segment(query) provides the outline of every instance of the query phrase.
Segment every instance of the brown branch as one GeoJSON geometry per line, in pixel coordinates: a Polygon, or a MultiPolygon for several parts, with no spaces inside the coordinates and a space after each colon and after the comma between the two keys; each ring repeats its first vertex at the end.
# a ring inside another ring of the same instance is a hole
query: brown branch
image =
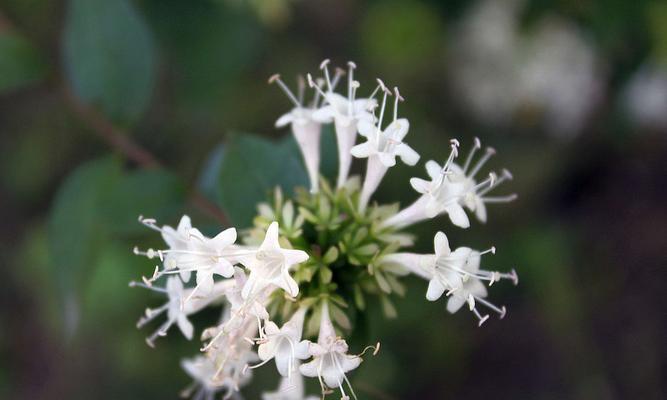
{"type": "MultiPolygon", "coordinates": [[[[151,153],[132,140],[128,132],[119,127],[114,124],[101,113],[81,101],[71,90],[67,85],[62,85],[62,91],[65,101],[75,115],[91,129],[94,133],[108,144],[116,151],[143,168],[153,169],[154,168],[162,168],[163,164],[151,153]]],[[[195,190],[192,195],[190,200],[193,205],[204,213],[214,218],[224,226],[229,226],[229,220],[221,209],[202,195],[201,193],[195,190]]]]}
{"type": "Polygon", "coordinates": [[[162,164],[150,153],[131,140],[128,132],[116,126],[103,115],[93,108],[79,100],[69,87],[64,85],[62,90],[65,100],[76,116],[85,123],[95,133],[115,150],[140,166],[146,168],[158,168],[162,164]]]}

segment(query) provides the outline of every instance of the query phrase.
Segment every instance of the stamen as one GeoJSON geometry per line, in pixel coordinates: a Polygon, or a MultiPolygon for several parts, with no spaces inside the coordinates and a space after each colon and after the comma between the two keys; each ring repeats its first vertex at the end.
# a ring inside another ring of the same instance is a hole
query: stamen
{"type": "Polygon", "coordinates": [[[313,88],[316,90],[317,94],[321,95],[322,97],[326,97],[326,95],[322,89],[321,89],[320,85],[313,80],[312,76],[309,72],[307,75],[307,79],[309,87],[313,88]]]}
{"type": "Polygon", "coordinates": [[[387,96],[391,95],[391,93],[386,87],[382,81],[378,78],[377,80],[381,87],[384,93],[383,95],[383,99],[381,107],[380,116],[378,120],[377,128],[378,138],[379,140],[379,134],[382,129],[382,125],[386,104],[387,96]]]}
{"type": "Polygon", "coordinates": [[[354,69],[356,69],[356,65],[353,61],[348,61],[347,66],[348,64],[348,98],[350,102],[353,102],[354,100],[353,88],[352,88],[354,80],[353,76],[354,72],[354,69]]]}
{"type": "Polygon", "coordinates": [[[301,103],[299,101],[281,79],[279,74],[274,74],[269,78],[268,83],[271,84],[275,82],[282,90],[293,103],[298,108],[302,107],[301,103]]]}
{"type": "Polygon", "coordinates": [[[303,104],[305,92],[306,84],[305,80],[302,74],[297,76],[298,92],[298,100],[299,104],[303,104]]]}
{"type": "Polygon", "coordinates": [[[495,182],[493,185],[486,188],[478,192],[478,196],[482,196],[489,192],[491,190],[507,180],[509,180],[514,179],[512,175],[507,169],[503,169],[502,174],[495,182]]]}
{"type": "Polygon", "coordinates": [[[517,194],[513,194],[505,196],[485,197],[481,197],[482,201],[485,203],[506,203],[511,202],[517,199],[517,194]]]}
{"type": "Polygon", "coordinates": [[[500,315],[500,319],[504,317],[506,313],[506,308],[503,306],[500,308],[491,303],[483,298],[475,296],[476,300],[490,309],[494,311],[500,315]]]}
{"type": "Polygon", "coordinates": [[[474,140],[473,146],[470,151],[466,159],[465,163],[463,167],[463,173],[465,174],[476,151],[481,148],[481,143],[479,139],[480,138],[475,137],[474,140]]]}
{"type": "MultiPolygon", "coordinates": [[[[458,157],[458,148],[459,144],[458,140],[454,139],[453,139],[451,140],[450,141],[450,145],[451,149],[450,154],[448,158],[445,162],[441,170],[441,175],[442,175],[444,175],[448,172],[452,162],[454,158],[458,157]]],[[[441,180],[440,183],[442,183],[442,176],[441,176],[441,180]]]]}
{"type": "Polygon", "coordinates": [[[345,75],[345,70],[341,69],[342,68],[337,67],[335,71],[335,73],[334,77],[332,81],[331,91],[333,91],[337,86],[342,76],[345,75]]]}
{"type": "Polygon", "coordinates": [[[473,178],[482,167],[485,164],[489,158],[495,154],[495,149],[488,147],[485,154],[480,159],[473,168],[469,175],[470,178],[473,178]]]}
{"type": "Polygon", "coordinates": [[[492,246],[492,247],[486,250],[479,253],[480,256],[486,254],[491,253],[495,255],[496,251],[496,250],[495,246],[492,246]]]}
{"type": "Polygon", "coordinates": [[[397,87],[394,87],[395,98],[394,111],[394,120],[395,122],[398,118],[398,105],[399,101],[404,101],[404,98],[401,96],[397,87]]]}
{"type": "Polygon", "coordinates": [[[329,92],[332,92],[333,90],[332,84],[330,78],[328,69],[328,65],[331,61],[328,59],[324,59],[321,64],[319,68],[324,72],[325,79],[329,92]]]}

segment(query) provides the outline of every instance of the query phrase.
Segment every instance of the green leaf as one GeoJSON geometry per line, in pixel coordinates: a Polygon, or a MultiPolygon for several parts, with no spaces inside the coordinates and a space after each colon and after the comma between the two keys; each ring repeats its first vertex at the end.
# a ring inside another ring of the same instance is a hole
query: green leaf
{"type": "Polygon", "coordinates": [[[48,71],[48,66],[42,54],[27,40],[14,32],[8,31],[0,31],[0,92],[12,90],[28,85],[33,84],[43,79],[48,71]]]}
{"type": "Polygon", "coordinates": [[[123,235],[142,233],[152,234],[137,222],[137,214],[142,212],[153,217],[169,217],[175,220],[176,212],[183,203],[185,191],[179,182],[163,171],[142,171],[125,174],[119,161],[113,158],[105,158],[83,164],[68,177],[59,190],[53,203],[49,222],[48,235],[51,272],[56,282],[65,306],[65,332],[71,334],[78,324],[79,305],[81,293],[85,291],[91,283],[91,277],[96,275],[96,266],[109,265],[100,262],[101,253],[109,254],[109,246],[126,248],[129,254],[133,243],[123,241],[123,235]]]}
{"type": "Polygon", "coordinates": [[[81,99],[100,108],[107,115],[118,122],[127,123],[134,121],[140,117],[148,104],[155,82],[155,51],[152,38],[142,19],[128,0],[70,0],[68,5],[63,46],[64,66],[67,77],[75,92],[81,99]]]}
{"type": "Polygon", "coordinates": [[[215,199],[222,207],[234,225],[241,227],[249,226],[256,211],[257,204],[266,200],[276,186],[280,186],[283,192],[292,193],[294,188],[298,186],[306,186],[308,180],[302,161],[301,156],[293,137],[289,135],[278,141],[273,141],[250,135],[235,135],[226,147],[225,154],[217,172],[217,186],[215,199]]]}

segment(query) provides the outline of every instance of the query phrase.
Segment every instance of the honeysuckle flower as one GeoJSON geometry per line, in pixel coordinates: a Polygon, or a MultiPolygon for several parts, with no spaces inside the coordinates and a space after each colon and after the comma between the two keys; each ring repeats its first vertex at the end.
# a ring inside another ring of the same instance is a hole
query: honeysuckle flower
{"type": "Polygon", "coordinates": [[[381,81],[377,80],[383,91],[383,99],[377,126],[368,121],[359,121],[358,126],[359,134],[368,140],[364,143],[358,144],[351,149],[351,154],[358,158],[368,158],[366,174],[359,201],[360,211],[365,210],[369,200],[389,168],[396,164],[396,156],[400,157],[403,162],[411,166],[418,162],[420,156],[409,146],[402,142],[409,129],[409,123],[407,119],[398,117],[398,103],[403,100],[397,88],[395,88],[394,120],[383,130],[382,125],[386,104],[387,96],[391,94],[381,81]]]}
{"type": "Polygon", "coordinates": [[[214,274],[227,278],[232,276],[234,271],[230,258],[237,257],[237,251],[230,251],[231,246],[236,240],[237,236],[235,228],[226,229],[213,238],[206,237],[197,229],[192,227],[189,217],[183,216],[176,230],[168,226],[160,228],[155,225],[155,221],[151,219],[140,219],[143,224],[153,229],[160,231],[170,249],[164,250],[157,250],[150,249],[144,252],[135,248],[134,252],[152,258],[157,256],[164,260],[165,269],[161,271],[156,271],[151,279],[147,280],[147,284],[166,274],[178,273],[185,283],[189,281],[191,272],[196,272],[196,286],[190,295],[210,293],[214,285],[214,274]]]}
{"type": "Polygon", "coordinates": [[[309,353],[313,358],[313,360],[300,366],[299,370],[304,376],[311,377],[317,377],[321,383],[330,388],[336,388],[340,389],[343,398],[348,398],[342,384],[346,383],[352,395],[357,398],[345,373],[357,368],[363,361],[361,357],[354,355],[348,355],[348,346],[344,339],[337,336],[330,318],[328,304],[324,301],[322,309],[319,334],[317,343],[311,343],[309,347],[309,353]]]}
{"type": "Polygon", "coordinates": [[[137,283],[131,284],[145,287],[157,292],[163,293],[167,295],[168,299],[167,303],[160,307],[155,309],[146,309],[145,316],[138,321],[137,327],[141,328],[161,314],[167,312],[167,321],[162,324],[153,334],[145,340],[152,348],[157,337],[166,335],[167,331],[173,324],[177,324],[179,328],[185,337],[190,340],[193,336],[193,326],[186,317],[197,310],[191,306],[186,308],[182,302],[189,294],[185,292],[181,280],[177,277],[168,277],[165,289],[152,286],[147,286],[137,283]]]}
{"type": "Polygon", "coordinates": [[[194,328],[187,318],[206,307],[222,307],[219,323],[202,330],[202,356],[181,363],[195,382],[184,394],[194,396],[195,400],[209,400],[221,393],[224,399],[241,398],[240,388],[250,381],[253,370],[273,362],[282,378],[279,390],[262,394],[264,400],[315,400],[304,395],[304,375],[319,380],[323,397],[338,389],[342,400],[357,399],[346,374],[360,366],[363,354],[371,348],[376,355],[380,345],[366,347],[359,355],[348,354],[348,344],[336,331],[354,334],[354,316],[365,314],[368,300],[378,300],[386,317],[398,315],[391,299],[405,292],[404,277],[410,273],[427,281],[426,298],[431,302],[447,296],[447,310],[453,314],[466,304],[481,324],[489,318],[477,309],[481,305],[504,317],[506,309],[488,302],[486,286],[504,278],[517,282],[516,272],[504,273],[480,269],[480,257],[496,250],[477,251],[465,246],[452,250],[444,233],[440,232],[434,236],[434,251],[428,255],[404,251],[418,239],[403,228],[417,222],[446,213],[456,226],[470,227],[467,210],[485,222],[488,203],[511,201],[513,196],[491,197],[488,192],[512,176],[508,172],[487,174],[486,178],[476,177],[494,151],[489,150],[473,164],[474,156],[481,146],[477,139],[462,167],[457,162],[459,142],[452,139],[451,152],[443,165],[431,160],[425,164],[429,179],[413,178],[409,183],[420,195],[413,204],[400,211],[397,205],[378,204],[367,208],[370,198],[389,168],[395,165],[397,156],[407,165],[414,165],[420,156],[402,141],[410,128],[407,119],[398,118],[398,102],[403,100],[395,88],[394,119],[388,126],[382,125],[388,97],[392,95],[382,82],[367,99],[357,98],[358,82],[354,80],[354,64],[350,62],[346,97],[334,91],[344,71],[340,70],[330,78],[327,59],[321,66],[325,78],[316,81],[308,74],[308,83],[316,90],[312,103],[303,106],[305,81],[301,79],[298,99],[276,75],[270,79],[283,89],[296,107],[277,121],[278,126],[290,125],[303,155],[311,183],[310,191],[298,188],[289,196],[277,187],[271,201],[258,205],[252,228],[242,231],[241,243],[236,243],[236,229],[230,228],[211,238],[204,236],[185,215],[176,228],[158,227],[155,220],[140,218],[141,223],[162,234],[168,249],[135,251],[139,255],[162,260],[150,277],[130,284],[165,294],[168,302],[155,310],[148,309],[138,325],[142,326],[162,314],[168,318],[147,340],[150,346],[172,326],[177,324],[187,339],[194,337],[194,328]],[[324,176],[318,178],[320,124],[333,123],[336,130],[340,167],[335,188],[324,176]],[[362,186],[360,176],[348,176],[352,156],[366,159],[366,172],[362,186]],[[376,93],[383,90],[379,118],[375,119],[376,93]],[[355,146],[357,132],[367,140],[355,146]],[[197,275],[196,283],[189,282],[193,272],[197,275]]]}
{"type": "Polygon", "coordinates": [[[304,85],[301,79],[299,83],[300,87],[298,99],[280,78],[281,77],[277,74],[269,78],[269,83],[277,83],[294,105],[293,109],[279,117],[275,124],[276,128],[281,128],[290,124],[294,136],[304,159],[311,186],[311,192],[316,193],[319,189],[319,176],[321,123],[313,118],[313,114],[319,104],[319,94],[317,91],[311,107],[307,107],[303,105],[303,91],[304,85]]]}
{"type": "Polygon", "coordinates": [[[301,250],[284,249],[280,247],[279,238],[279,227],[277,222],[272,222],[267,231],[264,241],[257,251],[253,255],[244,257],[240,261],[250,272],[249,277],[243,288],[242,293],[243,298],[247,298],[252,294],[256,294],[269,285],[274,285],[286,291],[290,296],[294,297],[298,294],[299,290],[297,283],[289,274],[289,269],[293,266],[306,261],[309,257],[307,253],[301,250]]]}
{"type": "Polygon", "coordinates": [[[429,281],[426,297],[429,301],[436,301],[447,291],[448,300],[447,309],[450,313],[455,313],[467,302],[470,309],[478,319],[480,327],[488,319],[488,315],[482,316],[475,306],[477,302],[498,313],[501,319],[506,315],[506,307],[498,307],[484,299],[488,294],[486,288],[482,282],[487,281],[489,286],[502,279],[511,280],[514,284],[518,284],[518,277],[514,269],[509,273],[503,273],[496,271],[489,271],[480,269],[481,255],[496,252],[494,247],[482,252],[477,251],[467,247],[459,247],[455,251],[451,251],[447,237],[443,232],[438,232],[434,238],[434,254],[428,255],[409,253],[398,253],[392,254],[382,259],[383,263],[400,265],[417,275],[429,281]]]}
{"type": "Polygon", "coordinates": [[[490,147],[472,168],[471,162],[477,149],[482,147],[477,137],[463,167],[458,166],[453,160],[458,156],[458,141],[452,140],[452,150],[448,159],[442,167],[436,162],[431,160],[426,163],[426,169],[431,181],[413,177],[410,182],[412,186],[421,196],[411,205],[384,222],[384,226],[404,227],[425,219],[431,218],[446,212],[454,225],[464,228],[470,227],[470,221],[464,210],[464,207],[475,213],[480,222],[486,222],[487,215],[486,208],[486,203],[503,203],[512,201],[517,198],[515,194],[504,196],[487,196],[488,192],[507,180],[512,179],[512,175],[504,169],[500,178],[492,171],[487,178],[478,184],[474,178],[486,162],[495,152],[490,147]]]}
{"type": "Polygon", "coordinates": [[[319,396],[306,396],[303,377],[299,374],[293,374],[290,378],[284,377],[281,378],[279,386],[277,390],[272,392],[266,392],[262,394],[262,400],[318,400],[319,396]]]}
{"type": "Polygon", "coordinates": [[[301,341],[304,320],[306,309],[302,307],[293,315],[291,319],[280,328],[272,321],[267,321],[264,325],[264,336],[259,340],[258,355],[263,364],[275,358],[276,367],[281,376],[290,376],[298,360],[303,360],[309,357],[309,341],[301,341]]]}
{"type": "Polygon", "coordinates": [[[320,67],[324,72],[328,91],[324,92],[309,76],[309,85],[317,89],[326,104],[313,113],[313,118],[322,123],[329,123],[333,121],[335,130],[338,149],[339,163],[339,168],[337,180],[337,188],[342,188],[347,180],[352,160],[350,151],[355,144],[357,133],[357,125],[360,121],[373,122],[374,118],[371,112],[377,104],[372,94],[370,98],[356,98],[356,92],[360,85],[358,81],[354,80],[354,72],[356,65],[352,62],[348,62],[348,84],[346,97],[334,92],[332,84],[329,79],[328,64],[330,60],[325,60],[320,67]]]}

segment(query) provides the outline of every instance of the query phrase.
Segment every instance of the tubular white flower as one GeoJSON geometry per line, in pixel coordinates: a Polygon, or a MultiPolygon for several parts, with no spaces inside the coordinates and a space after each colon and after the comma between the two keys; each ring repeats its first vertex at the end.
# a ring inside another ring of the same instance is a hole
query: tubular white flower
{"type": "MultiPolygon", "coordinates": [[[[317,90],[323,97],[327,104],[313,113],[313,118],[322,123],[329,123],[333,121],[336,135],[339,160],[339,168],[337,180],[337,188],[342,188],[347,180],[352,160],[350,151],[355,144],[357,132],[357,124],[361,121],[373,122],[374,118],[370,111],[378,104],[374,98],[356,98],[356,92],[359,86],[359,82],[354,80],[354,70],[357,66],[352,62],[348,62],[348,78],[347,97],[334,92],[332,84],[327,78],[327,92],[323,91],[309,76],[309,85],[317,90]]],[[[328,60],[325,60],[320,67],[325,71],[325,77],[329,77],[328,66],[328,60]]]]}
{"type": "Polygon", "coordinates": [[[246,300],[250,296],[258,293],[269,285],[274,285],[281,288],[291,296],[294,297],[298,294],[299,289],[297,283],[289,274],[289,270],[292,266],[306,261],[309,257],[307,253],[300,250],[284,249],[280,247],[279,240],[279,228],[277,222],[272,222],[268,229],[263,243],[255,253],[249,256],[241,257],[239,261],[250,271],[249,277],[242,290],[242,295],[246,300]]]}
{"type": "Polygon", "coordinates": [[[470,309],[478,319],[480,327],[488,319],[488,315],[482,316],[475,306],[477,302],[498,313],[502,319],[506,312],[505,307],[498,307],[484,299],[488,293],[482,281],[487,281],[489,286],[502,279],[511,280],[514,284],[518,284],[518,277],[514,269],[509,273],[503,273],[496,271],[480,270],[480,264],[481,256],[488,253],[495,253],[495,248],[480,252],[464,246],[451,251],[447,237],[443,232],[438,232],[434,238],[434,254],[424,255],[409,253],[397,253],[386,256],[382,259],[383,263],[400,265],[417,275],[429,281],[426,297],[429,301],[436,301],[446,292],[449,297],[447,308],[450,313],[455,313],[467,302],[470,309]]]}
{"type": "Polygon", "coordinates": [[[508,196],[486,196],[487,193],[513,176],[505,169],[500,178],[492,171],[484,181],[477,183],[474,178],[484,164],[496,152],[489,148],[484,156],[471,168],[471,162],[477,149],[482,146],[477,138],[462,168],[452,161],[458,156],[458,141],[454,139],[452,143],[452,150],[448,159],[442,167],[436,162],[431,160],[426,163],[426,169],[431,181],[413,177],[410,182],[412,186],[421,196],[411,205],[385,221],[382,226],[404,227],[426,219],[434,217],[446,212],[454,225],[464,228],[468,228],[470,223],[463,206],[475,213],[480,222],[485,222],[487,217],[486,208],[486,203],[497,203],[513,201],[516,197],[515,193],[508,196]]]}
{"type": "Polygon", "coordinates": [[[278,128],[290,125],[293,133],[303,157],[309,177],[312,193],[317,193],[319,189],[320,140],[321,132],[321,123],[313,118],[313,114],[319,103],[319,92],[313,100],[312,107],[306,107],[302,104],[303,100],[303,82],[300,80],[300,94],[298,98],[293,94],[280,78],[281,77],[277,74],[269,78],[269,83],[277,83],[294,105],[295,107],[287,113],[278,118],[275,125],[278,128]]]}
{"type": "Polygon", "coordinates": [[[150,336],[146,340],[149,346],[154,347],[154,340],[160,336],[166,336],[168,330],[173,324],[177,324],[184,336],[189,340],[193,337],[193,325],[188,321],[187,316],[196,312],[202,309],[217,297],[221,295],[229,289],[229,285],[225,283],[218,286],[219,293],[215,296],[210,296],[204,299],[194,299],[190,301],[185,300],[190,297],[191,290],[184,290],[181,280],[177,277],[169,277],[164,288],[149,286],[143,283],[135,282],[131,282],[129,286],[139,286],[167,295],[168,301],[163,306],[153,309],[147,308],[144,315],[137,323],[137,328],[141,328],[153,320],[160,315],[166,312],[167,316],[167,320],[150,336]]]}
{"type": "Polygon", "coordinates": [[[190,296],[199,295],[207,296],[212,290],[214,285],[214,274],[227,278],[232,276],[234,271],[232,264],[239,253],[239,248],[232,247],[237,237],[235,228],[226,229],[213,238],[207,238],[197,229],[192,227],[188,216],[183,216],[176,230],[168,226],[158,227],[153,219],[140,218],[140,222],[152,229],[159,231],[169,247],[167,250],[153,250],[141,251],[136,248],[133,253],[151,258],[158,257],[163,260],[164,270],[156,270],[150,279],[145,279],[145,283],[149,284],[164,275],[179,273],[184,282],[188,282],[192,272],[196,272],[196,279],[197,285],[190,296]]]}
{"type": "Polygon", "coordinates": [[[450,181],[454,184],[461,185],[461,203],[472,212],[474,212],[478,220],[483,223],[487,221],[486,203],[501,203],[513,201],[517,196],[513,194],[506,196],[486,196],[486,194],[507,180],[512,180],[512,174],[504,168],[499,178],[493,171],[489,174],[488,178],[479,183],[474,179],[489,158],[495,154],[495,149],[488,147],[484,155],[473,165],[471,164],[474,158],[476,151],[481,148],[480,140],[476,138],[462,168],[453,162],[450,168],[451,172],[450,181]]]}
{"type": "Polygon", "coordinates": [[[359,202],[360,211],[364,211],[370,198],[377,188],[388,169],[396,164],[396,156],[400,157],[403,162],[412,166],[418,162],[419,156],[413,149],[402,141],[409,129],[409,123],[407,119],[398,117],[398,104],[402,99],[396,87],[395,91],[394,120],[382,131],[382,125],[386,104],[387,96],[392,95],[380,80],[378,81],[383,92],[383,98],[380,115],[376,126],[367,121],[359,121],[358,126],[359,134],[365,137],[367,141],[352,148],[350,153],[356,158],[368,158],[367,170],[359,202]]]}
{"type": "Polygon", "coordinates": [[[303,360],[309,357],[308,347],[310,342],[301,339],[306,308],[301,308],[295,312],[291,319],[280,328],[272,321],[267,321],[264,325],[264,337],[259,339],[258,355],[262,363],[256,366],[264,364],[274,358],[279,374],[285,377],[291,377],[298,360],[303,360]]]}
{"type": "Polygon", "coordinates": [[[321,398],[317,396],[305,396],[305,389],[303,377],[299,374],[293,374],[290,378],[284,377],[281,378],[279,386],[277,390],[273,392],[266,392],[262,394],[262,400],[317,400],[321,398]]]}
{"type": "Polygon", "coordinates": [[[320,329],[317,343],[311,343],[309,347],[309,353],[313,358],[313,360],[300,366],[299,370],[304,376],[311,377],[317,377],[322,385],[323,392],[326,391],[324,385],[329,388],[339,388],[344,399],[348,399],[343,385],[346,383],[352,395],[356,400],[356,396],[348,379],[345,373],[357,368],[363,360],[360,356],[352,355],[347,354],[348,346],[344,339],[337,336],[330,318],[329,313],[328,305],[325,301],[322,306],[322,315],[320,323],[320,329]]]}

